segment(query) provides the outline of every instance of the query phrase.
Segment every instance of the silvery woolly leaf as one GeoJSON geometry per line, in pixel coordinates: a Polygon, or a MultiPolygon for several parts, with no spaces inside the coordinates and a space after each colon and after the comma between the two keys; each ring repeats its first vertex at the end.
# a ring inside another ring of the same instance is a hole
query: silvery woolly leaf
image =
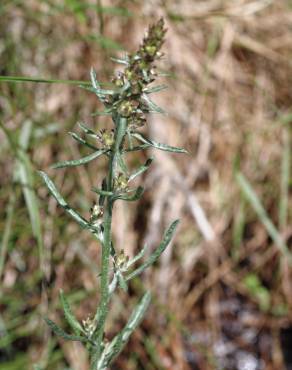
{"type": "Polygon", "coordinates": [[[141,322],[150,303],[151,299],[151,294],[148,292],[144,294],[141,300],[135,308],[132,313],[126,325],[119,334],[114,337],[110,344],[106,346],[99,361],[97,365],[97,370],[103,370],[107,369],[116,356],[120,353],[127,342],[130,336],[141,322]]]}
{"type": "Polygon", "coordinates": [[[89,342],[88,341],[88,339],[84,337],[80,336],[67,334],[67,333],[51,320],[48,318],[46,317],[44,318],[47,324],[56,335],[66,340],[75,341],[79,341],[85,343],[89,342]]]}
{"type": "Polygon", "coordinates": [[[129,267],[136,263],[137,261],[143,257],[146,251],[146,244],[139,253],[135,256],[128,262],[127,267],[129,267]]]}
{"type": "Polygon", "coordinates": [[[117,58],[111,57],[110,59],[115,62],[120,64],[127,65],[129,64],[129,58],[127,56],[124,58],[117,58]]]}
{"type": "Polygon", "coordinates": [[[65,161],[59,162],[51,166],[51,168],[56,169],[60,168],[77,166],[86,164],[93,160],[97,158],[101,155],[106,153],[109,150],[105,149],[101,149],[85,157],[78,159],[65,161]]]}
{"type": "Polygon", "coordinates": [[[144,137],[143,135],[137,132],[132,132],[131,135],[141,142],[148,145],[160,150],[165,151],[177,153],[189,153],[183,148],[175,147],[164,144],[158,143],[154,141],[144,137]]]}
{"type": "Polygon", "coordinates": [[[64,313],[66,320],[71,327],[74,331],[76,335],[78,335],[84,331],[81,325],[75,317],[72,312],[69,304],[64,294],[63,290],[60,290],[60,299],[64,313]]]}
{"type": "Polygon", "coordinates": [[[160,85],[156,86],[144,89],[144,93],[148,94],[155,93],[159,92],[168,88],[168,86],[166,85],[160,85]]]}
{"type": "Polygon", "coordinates": [[[146,104],[149,108],[150,112],[154,112],[164,114],[166,114],[166,112],[160,107],[150,99],[148,95],[144,93],[143,95],[142,93],[142,98],[146,104]]]}
{"type": "Polygon", "coordinates": [[[153,157],[149,157],[151,158],[148,158],[144,165],[140,166],[135,172],[130,175],[129,180],[130,181],[134,179],[138,176],[145,172],[150,166],[152,163],[154,158],[153,157]]]}
{"type": "Polygon", "coordinates": [[[69,133],[75,140],[84,145],[96,151],[100,150],[99,148],[93,145],[77,135],[77,134],[73,132],[69,132],[69,133]]]}
{"type": "MultiPolygon", "coordinates": [[[[125,149],[122,150],[122,153],[127,153],[131,152],[144,150],[152,146],[151,144],[145,144],[141,145],[135,146],[125,149]]],[[[130,137],[132,135],[133,137],[132,133],[129,132],[130,137]]]]}
{"type": "Polygon", "coordinates": [[[58,191],[54,184],[47,174],[43,171],[39,171],[40,176],[41,176],[44,181],[50,192],[54,197],[58,203],[82,228],[89,229],[94,232],[96,232],[96,229],[92,227],[92,225],[86,220],[76,211],[72,209],[58,191]]]}
{"type": "Polygon", "coordinates": [[[113,200],[118,200],[116,199],[127,201],[135,201],[139,200],[142,196],[144,191],[144,188],[140,186],[136,189],[136,190],[134,194],[132,195],[117,195],[113,197],[113,200]]]}
{"type": "Polygon", "coordinates": [[[84,86],[80,85],[80,87],[84,89],[94,93],[103,101],[104,101],[104,98],[109,95],[115,95],[116,93],[116,91],[108,89],[101,89],[88,86],[84,86]]]}
{"type": "Polygon", "coordinates": [[[140,274],[147,268],[151,265],[155,263],[166,248],[169,244],[173,236],[177,226],[179,222],[179,220],[175,220],[169,227],[165,233],[163,239],[160,244],[156,249],[150,256],[147,261],[131,273],[125,277],[126,281],[127,281],[135,277],[140,274]]]}
{"type": "Polygon", "coordinates": [[[89,128],[82,122],[77,122],[77,123],[81,130],[82,130],[86,133],[85,134],[92,136],[96,138],[96,136],[97,136],[95,132],[89,128]]]}
{"type": "Polygon", "coordinates": [[[128,287],[126,282],[121,272],[117,272],[118,284],[120,288],[126,292],[128,291],[128,287]]]}
{"type": "Polygon", "coordinates": [[[104,197],[109,197],[114,195],[114,193],[112,192],[101,189],[94,187],[93,186],[92,191],[104,197]]]}
{"type": "Polygon", "coordinates": [[[97,76],[95,71],[92,67],[90,71],[91,82],[93,87],[97,89],[100,89],[101,87],[97,79],[97,76]]]}

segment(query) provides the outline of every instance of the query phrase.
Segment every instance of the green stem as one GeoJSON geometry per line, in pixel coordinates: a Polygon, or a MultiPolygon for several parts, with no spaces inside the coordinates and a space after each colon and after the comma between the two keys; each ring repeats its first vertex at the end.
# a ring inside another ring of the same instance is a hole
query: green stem
{"type": "MultiPolygon", "coordinates": [[[[111,230],[112,221],[113,201],[111,197],[107,197],[105,204],[105,210],[103,226],[104,228],[104,236],[102,250],[101,275],[101,299],[95,318],[97,322],[97,328],[96,339],[97,347],[92,354],[91,363],[91,370],[96,370],[98,360],[100,357],[102,350],[104,328],[108,312],[109,296],[109,286],[110,282],[109,279],[110,257],[112,243],[111,230]]],[[[107,191],[112,192],[114,191],[113,186],[113,180],[116,174],[117,168],[118,156],[120,155],[121,145],[126,132],[127,119],[119,117],[116,121],[116,125],[115,142],[113,148],[114,149],[110,152],[109,161],[107,183],[107,191]]]]}

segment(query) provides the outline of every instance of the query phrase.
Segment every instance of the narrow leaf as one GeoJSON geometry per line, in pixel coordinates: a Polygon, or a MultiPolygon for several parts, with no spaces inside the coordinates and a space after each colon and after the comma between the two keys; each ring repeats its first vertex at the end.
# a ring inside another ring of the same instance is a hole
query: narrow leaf
{"type": "Polygon", "coordinates": [[[70,160],[61,162],[59,162],[51,166],[51,168],[57,169],[60,168],[77,166],[86,164],[93,160],[97,158],[108,151],[107,149],[100,149],[102,150],[97,150],[97,151],[85,157],[78,159],[74,160],[70,160]]]}
{"type": "Polygon", "coordinates": [[[116,93],[116,91],[107,89],[101,89],[88,86],[79,86],[82,88],[89,91],[94,93],[100,98],[104,99],[107,95],[115,95],[116,93]]]}
{"type": "Polygon", "coordinates": [[[147,159],[147,160],[144,165],[140,166],[137,171],[136,171],[129,177],[129,181],[133,180],[134,179],[138,176],[145,172],[150,166],[152,163],[154,159],[152,156],[151,158],[147,159]]]}
{"type": "Polygon", "coordinates": [[[117,272],[118,284],[120,288],[126,292],[128,291],[128,287],[126,282],[122,274],[123,273],[117,272]]]}
{"type": "Polygon", "coordinates": [[[135,201],[139,200],[142,196],[144,191],[144,188],[139,186],[136,190],[134,194],[132,195],[122,195],[114,196],[113,199],[115,200],[120,199],[118,200],[131,201],[135,201]]]}
{"type": "Polygon", "coordinates": [[[92,191],[104,197],[109,197],[114,195],[114,193],[112,192],[101,189],[94,187],[93,186],[92,191]]]}
{"type": "Polygon", "coordinates": [[[75,334],[79,335],[80,333],[84,332],[83,328],[75,317],[72,312],[69,304],[64,294],[63,290],[60,290],[60,299],[64,313],[66,320],[73,330],[74,330],[75,334]]]}
{"type": "Polygon", "coordinates": [[[51,180],[47,174],[42,171],[39,171],[39,173],[43,179],[50,192],[54,197],[60,206],[65,209],[65,210],[82,228],[89,229],[92,231],[96,231],[96,229],[92,227],[92,225],[87,221],[76,211],[71,208],[58,191],[54,184],[51,180]]]}
{"type": "Polygon", "coordinates": [[[148,94],[143,94],[142,97],[145,102],[150,109],[150,111],[152,111],[158,113],[165,114],[166,112],[160,107],[151,100],[147,95],[148,94]]]}
{"type": "Polygon", "coordinates": [[[160,150],[171,152],[180,153],[188,153],[185,149],[177,147],[173,147],[165,144],[158,143],[147,138],[146,138],[141,134],[137,132],[132,132],[131,135],[141,142],[148,145],[160,150]]]}
{"type": "Polygon", "coordinates": [[[144,93],[148,94],[155,93],[159,92],[168,88],[168,86],[166,85],[157,85],[159,86],[149,87],[151,88],[146,88],[144,91],[144,93]]]}
{"type": "Polygon", "coordinates": [[[51,320],[48,318],[46,317],[44,318],[47,324],[51,329],[57,336],[61,337],[66,340],[77,341],[84,342],[82,343],[87,343],[88,341],[88,339],[80,336],[67,334],[67,333],[51,320]]]}
{"type": "Polygon", "coordinates": [[[146,244],[139,253],[131,259],[128,263],[128,267],[129,267],[134,264],[140,259],[143,257],[146,251],[146,244]]]}
{"type": "Polygon", "coordinates": [[[73,132],[69,132],[69,133],[75,140],[84,145],[96,151],[100,150],[99,148],[93,145],[77,135],[77,134],[73,132]]]}
{"type": "MultiPolygon", "coordinates": [[[[98,81],[97,78],[95,70],[92,68],[91,67],[90,73],[91,81],[93,88],[97,89],[95,90],[100,90],[101,88],[101,86],[98,81]]],[[[104,96],[100,94],[96,94],[102,103],[105,103],[105,96],[104,96]]]]}
{"type": "Polygon", "coordinates": [[[86,133],[84,134],[87,134],[96,138],[96,133],[85,125],[83,122],[79,122],[77,123],[81,130],[82,130],[86,133]]]}
{"type": "Polygon", "coordinates": [[[110,59],[115,62],[119,64],[128,65],[129,63],[129,58],[127,56],[124,58],[117,58],[111,57],[110,59]]]}
{"type": "Polygon", "coordinates": [[[135,277],[140,274],[147,268],[151,265],[155,263],[166,248],[170,242],[173,236],[177,226],[179,222],[179,220],[175,220],[170,226],[165,233],[163,239],[160,244],[157,248],[150,256],[147,261],[127,276],[126,277],[126,281],[127,281],[135,277]]]}
{"type": "Polygon", "coordinates": [[[128,340],[131,334],[137,327],[143,318],[147,309],[149,306],[151,299],[151,294],[150,292],[146,292],[139,303],[138,304],[135,308],[130,317],[125,327],[122,331],[122,337],[124,342],[128,340]]]}
{"type": "MultiPolygon", "coordinates": [[[[144,145],[135,146],[129,147],[131,148],[124,149],[120,152],[125,153],[131,152],[144,150],[152,146],[151,144],[142,144],[144,145]]],[[[131,136],[133,136],[133,134],[131,133],[128,134],[131,136]]]]}
{"type": "Polygon", "coordinates": [[[99,370],[103,370],[107,368],[118,354],[119,354],[127,342],[130,336],[141,322],[150,303],[151,299],[151,295],[148,291],[142,298],[141,300],[135,308],[130,317],[126,325],[122,331],[116,336],[114,338],[110,344],[106,348],[102,356],[101,361],[99,361],[97,368],[99,370]]]}
{"type": "Polygon", "coordinates": [[[96,89],[100,89],[101,87],[97,79],[97,76],[95,71],[91,66],[90,74],[92,86],[96,89]]]}

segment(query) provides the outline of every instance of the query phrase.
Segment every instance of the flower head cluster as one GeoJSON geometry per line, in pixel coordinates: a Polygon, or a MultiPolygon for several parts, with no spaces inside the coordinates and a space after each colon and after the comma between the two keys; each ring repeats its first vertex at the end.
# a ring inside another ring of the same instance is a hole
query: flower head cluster
{"type": "Polygon", "coordinates": [[[142,91],[149,83],[154,81],[156,75],[155,70],[155,61],[163,55],[160,51],[164,41],[164,37],[166,30],[164,27],[164,20],[160,19],[157,23],[149,27],[148,31],[146,33],[142,43],[137,52],[129,56],[127,60],[127,66],[123,72],[119,72],[113,81],[118,87],[122,87],[129,83],[131,84],[131,91],[133,95],[139,95],[142,91]]]}
{"type": "Polygon", "coordinates": [[[164,25],[164,20],[161,18],[158,22],[150,26],[144,37],[143,41],[139,48],[135,53],[128,55],[120,62],[126,65],[124,71],[119,71],[112,81],[117,88],[118,93],[107,97],[106,105],[115,110],[119,115],[128,119],[128,127],[135,129],[144,125],[146,121],[145,113],[151,112],[153,108],[147,96],[147,92],[148,85],[154,81],[157,76],[155,62],[162,57],[161,48],[164,42],[164,36],[166,32],[164,25]]]}

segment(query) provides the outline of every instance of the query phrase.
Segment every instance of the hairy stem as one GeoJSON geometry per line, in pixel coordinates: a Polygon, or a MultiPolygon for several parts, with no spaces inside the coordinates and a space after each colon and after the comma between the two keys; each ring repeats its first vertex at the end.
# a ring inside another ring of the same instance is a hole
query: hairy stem
{"type": "MultiPolygon", "coordinates": [[[[95,370],[97,362],[101,354],[102,348],[104,328],[108,312],[109,296],[109,283],[110,285],[109,277],[110,257],[112,244],[111,229],[112,221],[113,201],[111,197],[106,197],[105,210],[103,226],[104,226],[104,238],[102,248],[101,277],[101,300],[96,315],[96,320],[98,321],[96,338],[97,348],[92,355],[91,366],[91,370],[95,370]]],[[[107,191],[112,192],[114,191],[113,184],[113,180],[116,174],[117,161],[120,154],[120,149],[126,130],[127,119],[118,117],[116,121],[116,125],[115,142],[113,148],[110,153],[107,182],[107,191]]]]}

